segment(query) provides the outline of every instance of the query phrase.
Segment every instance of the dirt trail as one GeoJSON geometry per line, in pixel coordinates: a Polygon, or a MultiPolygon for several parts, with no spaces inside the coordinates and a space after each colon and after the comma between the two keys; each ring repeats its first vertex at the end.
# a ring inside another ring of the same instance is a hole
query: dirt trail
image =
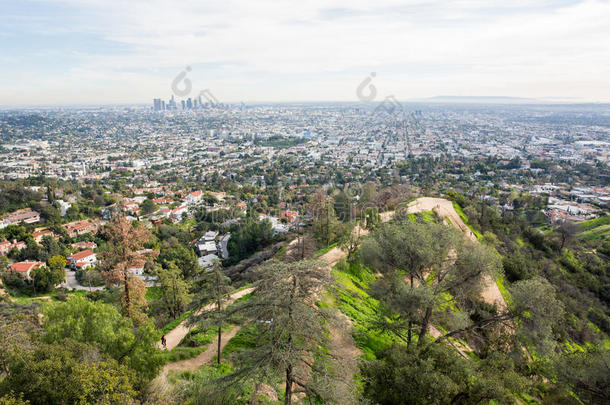
{"type": "MultiPolygon", "coordinates": [[[[186,320],[165,335],[166,341],[166,346],[167,350],[170,350],[179,345],[179,344],[189,332],[193,327],[188,325],[186,320]]],[[[250,293],[255,289],[253,288],[247,288],[231,295],[231,300],[227,303],[229,304],[241,297],[250,293]]],[[[210,304],[204,308],[204,312],[213,308],[214,304],[210,304]]],[[[160,342],[156,345],[160,349],[164,349],[160,342]]]]}
{"type": "MultiPolygon", "coordinates": [[[[478,240],[474,234],[463,221],[461,217],[456,212],[451,201],[442,198],[422,197],[413,201],[407,205],[407,213],[418,213],[424,211],[434,211],[442,218],[447,218],[451,224],[460,230],[472,241],[477,242],[478,240]]],[[[490,276],[486,276],[483,280],[484,287],[481,295],[485,302],[496,305],[499,309],[503,310],[507,308],[506,303],[495,281],[490,276]]],[[[385,218],[382,215],[382,220],[393,217],[394,212],[387,212],[385,218]]]]}
{"type": "MultiPolygon", "coordinates": [[[[422,197],[413,201],[407,205],[407,213],[418,213],[424,211],[434,211],[442,218],[447,218],[451,224],[463,232],[468,239],[476,242],[478,240],[474,234],[467,226],[455,210],[451,201],[442,198],[422,197]]],[[[485,277],[483,281],[484,287],[482,294],[482,298],[488,303],[495,304],[501,309],[506,309],[506,304],[495,281],[490,277],[485,277]]],[[[349,353],[346,357],[352,359],[357,359],[361,353],[352,340],[347,339],[339,333],[331,331],[331,344],[340,349],[341,353],[349,353]]],[[[328,264],[329,271],[337,263],[346,256],[346,252],[342,251],[339,247],[336,247],[319,258],[328,264]]],[[[449,342],[464,358],[468,358],[466,351],[473,351],[468,345],[453,342],[449,342]]],[[[395,215],[395,211],[390,211],[379,214],[382,222],[386,222],[392,219],[395,215]]],[[[442,335],[440,331],[431,325],[429,333],[436,338],[442,335]]],[[[359,235],[364,236],[368,234],[368,230],[358,229],[359,235]]]]}
{"type": "Polygon", "coordinates": [[[473,241],[477,241],[477,239],[473,232],[469,229],[455,210],[451,201],[442,198],[422,197],[413,201],[407,205],[408,213],[416,213],[424,211],[434,211],[442,218],[448,218],[451,224],[463,232],[466,236],[468,238],[473,241]]]}
{"type": "MultiPolygon", "coordinates": [[[[475,351],[466,343],[457,342],[447,339],[444,341],[449,344],[455,348],[463,358],[468,359],[467,351],[471,352],[475,351]]],[[[430,324],[429,329],[429,333],[432,337],[436,339],[444,335],[443,333],[434,326],[430,324]]]]}
{"type": "MultiPolygon", "coordinates": [[[[331,327],[330,340],[331,350],[335,356],[344,360],[347,365],[346,376],[347,381],[351,381],[358,370],[357,360],[362,354],[360,350],[355,344],[349,332],[351,325],[350,320],[341,313],[344,319],[342,327],[331,327]]],[[[476,237],[458,215],[450,201],[440,198],[422,197],[408,204],[408,213],[416,213],[424,211],[434,211],[442,218],[448,218],[452,225],[461,230],[470,240],[477,241],[476,237]]],[[[216,353],[217,339],[205,351],[195,358],[172,363],[165,366],[159,378],[164,379],[169,371],[178,370],[196,370],[204,364],[212,360],[216,353]]],[[[486,302],[495,304],[502,308],[507,307],[494,279],[489,278],[485,280],[485,286],[482,295],[486,302]]],[[[178,345],[191,329],[184,321],[165,336],[167,341],[167,349],[171,350],[178,345]]],[[[328,266],[328,271],[342,259],[346,257],[346,253],[337,246],[320,257],[328,266]]],[[[466,351],[473,350],[466,345],[450,342],[463,357],[467,358],[466,351]]],[[[248,288],[231,295],[232,301],[252,292],[254,288],[248,288]]],[[[221,351],[225,344],[239,331],[238,326],[226,335],[221,344],[221,351]]],[[[380,213],[382,222],[386,222],[393,218],[394,211],[380,213]]],[[[434,337],[441,337],[441,332],[431,325],[430,334],[434,337]]],[[[360,236],[367,236],[368,230],[358,229],[360,236]]],[[[293,240],[290,245],[297,243],[293,240]]],[[[205,308],[212,308],[212,304],[205,308]]],[[[159,343],[158,347],[162,348],[159,343]]]]}
{"type": "MultiPolygon", "coordinates": [[[[464,233],[469,240],[476,242],[478,240],[474,234],[467,226],[455,210],[451,201],[441,198],[425,197],[421,197],[407,204],[407,213],[418,213],[424,211],[434,211],[442,218],[448,218],[449,222],[464,233]]],[[[499,309],[503,310],[507,308],[506,303],[495,281],[487,275],[483,280],[484,287],[481,295],[485,302],[496,305],[499,309]]],[[[345,257],[347,253],[336,247],[320,257],[323,260],[331,267],[335,265],[338,261],[345,257]]],[[[393,218],[395,214],[394,210],[380,214],[382,222],[386,222],[393,218]]],[[[369,231],[360,229],[359,231],[361,236],[367,235],[369,231]]]]}
{"type": "MultiPolygon", "coordinates": [[[[215,359],[217,355],[217,351],[218,337],[216,337],[213,342],[208,345],[206,350],[195,357],[167,364],[163,369],[163,373],[167,373],[171,371],[196,371],[203,365],[215,359]]],[[[229,341],[230,341],[242,327],[237,326],[222,336],[221,347],[221,352],[229,341]]]]}
{"type": "Polygon", "coordinates": [[[338,310],[335,318],[329,325],[330,338],[329,343],[329,351],[337,361],[340,368],[336,370],[339,378],[336,382],[336,388],[343,399],[345,405],[356,404],[353,380],[355,375],[359,372],[359,366],[358,361],[362,355],[361,350],[357,347],[351,334],[352,328],[351,320],[347,316],[338,310]]]}

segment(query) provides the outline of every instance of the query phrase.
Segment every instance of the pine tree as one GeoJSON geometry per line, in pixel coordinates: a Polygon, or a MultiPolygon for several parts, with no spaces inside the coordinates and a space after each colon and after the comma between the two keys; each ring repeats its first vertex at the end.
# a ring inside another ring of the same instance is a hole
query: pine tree
{"type": "Polygon", "coordinates": [[[224,275],[220,262],[216,260],[210,269],[203,269],[201,276],[198,281],[198,291],[195,303],[195,314],[190,320],[190,324],[199,324],[203,330],[211,324],[217,326],[217,363],[220,364],[221,354],[222,324],[223,326],[225,304],[231,300],[230,292],[232,291],[230,278],[224,275]]]}

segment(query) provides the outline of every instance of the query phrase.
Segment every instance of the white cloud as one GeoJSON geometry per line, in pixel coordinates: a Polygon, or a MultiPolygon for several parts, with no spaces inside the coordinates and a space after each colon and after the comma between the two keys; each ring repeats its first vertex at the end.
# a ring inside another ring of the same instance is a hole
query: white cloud
{"type": "MultiPolygon", "coordinates": [[[[448,94],[475,95],[505,95],[531,97],[578,97],[590,100],[610,100],[610,2],[596,0],[576,1],[491,1],[487,0],[435,1],[352,0],[288,2],[279,0],[206,2],[185,0],[177,2],[159,1],[105,1],[65,0],[58,3],[74,12],[76,22],[71,26],[56,26],[42,15],[36,18],[37,29],[95,35],[128,50],[118,53],[109,48],[87,50],[69,70],[61,74],[49,74],[47,88],[58,92],[50,97],[61,98],[62,83],[77,83],[85,87],[107,88],[102,99],[96,94],[83,94],[78,101],[147,101],[154,96],[167,96],[172,78],[188,64],[194,67],[191,76],[195,85],[213,89],[220,99],[237,101],[278,100],[355,100],[355,87],[371,71],[377,71],[376,84],[382,94],[393,94],[402,99],[448,94]]],[[[0,104],[17,92],[22,99],[39,98],[30,91],[6,80],[8,86],[0,96],[0,104]]]]}

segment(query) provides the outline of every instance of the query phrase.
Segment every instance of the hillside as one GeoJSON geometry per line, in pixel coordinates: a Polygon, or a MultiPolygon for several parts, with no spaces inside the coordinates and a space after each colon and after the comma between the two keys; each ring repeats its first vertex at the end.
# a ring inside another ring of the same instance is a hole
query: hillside
{"type": "MultiPolygon", "coordinates": [[[[338,247],[334,247],[319,257],[335,284],[319,297],[318,307],[335,314],[329,326],[329,339],[327,343],[327,354],[341,363],[342,374],[340,386],[345,390],[345,404],[355,400],[362,377],[361,373],[371,372],[358,366],[359,361],[382,361],[384,351],[390,350],[401,339],[390,326],[380,327],[378,315],[384,304],[370,293],[375,290],[374,285],[382,280],[382,275],[366,268],[360,262],[348,257],[347,253],[338,247]]],[[[444,199],[423,197],[410,202],[403,210],[391,211],[379,215],[383,223],[395,222],[402,214],[411,221],[423,218],[427,221],[433,221],[435,216],[441,223],[449,224],[460,232],[465,239],[476,245],[480,244],[475,234],[464,221],[451,201],[444,199]]],[[[484,364],[489,361],[480,356],[482,343],[465,332],[449,333],[451,325],[440,319],[440,325],[430,325],[428,339],[437,340],[450,349],[448,356],[458,355],[465,363],[459,367],[471,368],[475,376],[479,367],[485,372],[484,364]]],[[[176,371],[192,371],[200,366],[208,373],[215,369],[210,363],[213,357],[211,350],[218,343],[213,340],[207,350],[192,359],[179,361],[166,366],[163,375],[175,383],[183,378],[176,375],[176,371]]],[[[222,343],[228,358],[228,364],[235,364],[234,352],[249,348],[252,329],[234,328],[222,343]]],[[[482,279],[481,302],[495,307],[501,313],[510,311],[493,277],[487,276],[482,279]]],[[[510,391],[516,388],[504,380],[502,395],[490,398],[525,401],[530,397],[522,391],[510,391]]],[[[449,295],[443,295],[440,311],[460,316],[463,312],[449,295]]],[[[282,392],[279,387],[265,386],[264,395],[267,399],[281,398],[282,392]]],[[[370,234],[369,230],[360,228],[352,231],[364,237],[370,234]]],[[[179,332],[181,337],[185,335],[184,327],[180,326],[166,336],[179,332]]],[[[257,294],[256,289],[247,289],[248,293],[257,294]]],[[[504,328],[515,328],[515,324],[509,323],[504,328]]],[[[304,397],[296,395],[293,401],[298,401],[304,397]]],[[[522,346],[518,346],[518,351],[528,351],[522,346]]],[[[523,378],[514,376],[519,382],[524,383],[523,378]]],[[[526,353],[525,361],[532,356],[526,353]]],[[[230,373],[226,367],[222,373],[230,373]]],[[[512,368],[507,377],[515,372],[512,368]]],[[[173,336],[171,347],[175,347],[173,336]]],[[[509,329],[499,329],[505,332],[509,329]]]]}

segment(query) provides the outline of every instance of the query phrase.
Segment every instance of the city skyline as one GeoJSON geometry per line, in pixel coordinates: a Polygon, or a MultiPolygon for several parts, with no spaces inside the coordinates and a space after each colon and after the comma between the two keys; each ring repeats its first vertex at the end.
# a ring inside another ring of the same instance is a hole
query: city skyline
{"type": "Polygon", "coordinates": [[[170,98],[174,79],[183,72],[192,83],[192,92],[178,99],[194,98],[207,88],[222,102],[359,101],[355,89],[373,73],[378,102],[391,94],[402,102],[444,95],[520,97],[551,101],[610,102],[610,51],[606,45],[610,34],[610,2],[597,0],[500,3],[476,0],[455,2],[379,1],[372,4],[361,1],[335,1],[331,7],[320,0],[280,7],[276,2],[231,2],[220,4],[184,1],[178,4],[133,1],[127,4],[78,0],[3,2],[7,22],[1,29],[0,106],[55,105],[147,104],[155,97],[170,98]]]}

